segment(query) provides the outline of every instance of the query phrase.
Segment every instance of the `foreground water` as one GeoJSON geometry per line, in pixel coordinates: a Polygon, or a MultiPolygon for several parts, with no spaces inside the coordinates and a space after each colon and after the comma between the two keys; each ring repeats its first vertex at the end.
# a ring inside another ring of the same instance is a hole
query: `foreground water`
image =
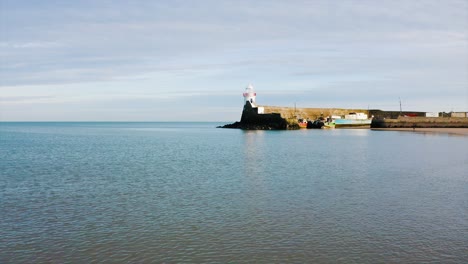
{"type": "Polygon", "coordinates": [[[258,263],[398,263],[466,263],[468,258],[468,137],[416,133],[355,130],[247,131],[214,128],[218,123],[0,123],[0,263],[72,262],[76,263],[123,262],[258,263]]]}

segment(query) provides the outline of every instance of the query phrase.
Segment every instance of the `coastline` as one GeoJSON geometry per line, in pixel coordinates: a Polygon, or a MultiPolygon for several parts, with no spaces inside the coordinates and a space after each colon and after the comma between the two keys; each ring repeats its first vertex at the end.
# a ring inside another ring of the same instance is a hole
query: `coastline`
{"type": "Polygon", "coordinates": [[[468,136],[468,128],[371,128],[371,130],[382,131],[402,131],[407,132],[426,133],[440,133],[454,135],[468,136]]]}

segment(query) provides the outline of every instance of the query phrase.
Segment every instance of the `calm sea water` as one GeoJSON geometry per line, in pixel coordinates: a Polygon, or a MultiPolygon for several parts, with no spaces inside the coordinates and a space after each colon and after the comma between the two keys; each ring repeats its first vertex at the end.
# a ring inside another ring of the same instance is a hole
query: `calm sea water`
{"type": "Polygon", "coordinates": [[[149,262],[186,263],[291,263],[468,263],[468,137],[402,132],[355,130],[247,131],[214,128],[219,123],[0,123],[0,263],[102,263],[111,262],[144,263],[149,262]]]}

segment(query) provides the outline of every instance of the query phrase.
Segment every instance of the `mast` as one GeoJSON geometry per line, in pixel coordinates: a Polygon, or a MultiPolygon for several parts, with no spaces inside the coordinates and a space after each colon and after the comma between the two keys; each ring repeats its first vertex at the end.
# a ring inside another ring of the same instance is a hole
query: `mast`
{"type": "Polygon", "coordinates": [[[402,108],[401,99],[399,96],[400,113],[400,117],[402,114],[402,108]]]}

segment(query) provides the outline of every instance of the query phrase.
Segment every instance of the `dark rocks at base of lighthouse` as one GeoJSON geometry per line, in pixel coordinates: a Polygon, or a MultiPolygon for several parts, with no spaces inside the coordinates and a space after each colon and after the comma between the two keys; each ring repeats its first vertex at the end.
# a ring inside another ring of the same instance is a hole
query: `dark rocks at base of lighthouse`
{"type": "Polygon", "coordinates": [[[253,107],[250,101],[246,101],[243,110],[240,122],[236,122],[232,124],[228,124],[220,127],[221,128],[234,128],[248,130],[276,130],[297,129],[299,128],[297,124],[289,124],[279,113],[263,114],[258,114],[258,107],[253,107]]]}
{"type": "Polygon", "coordinates": [[[256,103],[256,93],[252,85],[250,83],[246,88],[243,94],[244,100],[244,106],[240,122],[235,122],[235,123],[222,126],[219,128],[235,128],[247,130],[278,130],[295,129],[299,129],[299,125],[295,122],[289,122],[278,113],[264,113],[263,107],[259,108],[256,103]]]}

